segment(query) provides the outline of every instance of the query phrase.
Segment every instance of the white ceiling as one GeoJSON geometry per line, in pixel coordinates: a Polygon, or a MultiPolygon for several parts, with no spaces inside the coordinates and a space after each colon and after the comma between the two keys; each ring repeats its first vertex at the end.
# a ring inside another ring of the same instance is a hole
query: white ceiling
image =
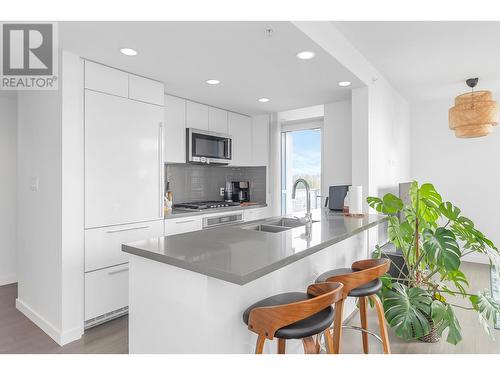
{"type": "Polygon", "coordinates": [[[411,101],[442,99],[448,98],[451,103],[457,94],[468,91],[465,78],[480,77],[478,89],[486,89],[500,93],[500,50],[499,46],[500,22],[456,22],[444,21],[434,22],[422,21],[420,22],[334,22],[334,24],[346,37],[392,84],[399,92],[411,101]]]}
{"type": "Polygon", "coordinates": [[[353,87],[363,86],[357,78],[313,42],[290,22],[60,22],[60,47],[86,58],[164,82],[166,92],[172,94],[245,114],[256,114],[281,111],[350,98],[350,88],[341,88],[337,86],[338,81],[347,80],[353,82],[353,87]],[[313,50],[317,56],[309,61],[298,60],[295,56],[301,50],[313,50]],[[118,50],[124,46],[138,50],[138,55],[133,57],[124,56],[118,50]],[[209,86],[204,82],[208,79],[218,79],[222,83],[217,86],[209,86]],[[256,101],[261,97],[271,98],[270,102],[262,104],[256,101]],[[265,29],[270,27],[275,31],[270,38],[266,36],[265,29]]]}

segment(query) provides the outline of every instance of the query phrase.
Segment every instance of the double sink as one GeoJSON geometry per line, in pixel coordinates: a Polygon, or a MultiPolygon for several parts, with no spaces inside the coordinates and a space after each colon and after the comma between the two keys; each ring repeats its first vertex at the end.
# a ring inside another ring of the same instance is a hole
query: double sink
{"type": "Polygon", "coordinates": [[[278,219],[270,220],[258,225],[251,225],[242,227],[243,229],[252,230],[271,233],[278,233],[306,225],[298,219],[290,218],[280,218],[278,219]]]}

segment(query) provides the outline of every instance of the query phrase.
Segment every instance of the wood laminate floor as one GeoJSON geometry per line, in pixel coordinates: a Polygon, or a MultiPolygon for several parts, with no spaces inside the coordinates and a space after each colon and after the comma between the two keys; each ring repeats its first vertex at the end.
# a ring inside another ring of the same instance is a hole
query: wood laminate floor
{"type": "MultiPolygon", "coordinates": [[[[17,296],[17,283],[0,287],[0,353],[21,353],[38,354],[42,353],[53,354],[59,353],[76,354],[126,354],[128,350],[128,317],[125,316],[86,331],[84,336],[79,340],[62,347],[57,344],[39,328],[15,308],[15,300],[17,296]]],[[[456,309],[458,318],[462,327],[463,341],[455,347],[444,340],[434,344],[428,344],[420,342],[407,342],[397,338],[390,329],[391,348],[393,353],[416,354],[437,354],[500,353],[500,331],[494,331],[496,341],[492,341],[483,331],[474,312],[456,309]]],[[[464,265],[464,269],[471,281],[471,290],[481,290],[490,287],[489,266],[469,263],[464,265]]],[[[351,330],[344,330],[343,344],[342,353],[362,353],[360,332],[351,330]]],[[[374,310],[370,310],[368,316],[370,330],[376,331],[378,326],[374,310]]],[[[381,353],[381,344],[374,339],[370,338],[370,353],[381,353]]],[[[350,323],[358,325],[359,316],[355,316],[350,323]]]]}
{"type": "Polygon", "coordinates": [[[61,347],[31,321],[15,308],[15,301],[17,294],[17,283],[0,287],[0,353],[19,354],[55,354],[59,353],[74,354],[128,354],[128,317],[124,316],[86,331],[81,339],[61,347]]]}

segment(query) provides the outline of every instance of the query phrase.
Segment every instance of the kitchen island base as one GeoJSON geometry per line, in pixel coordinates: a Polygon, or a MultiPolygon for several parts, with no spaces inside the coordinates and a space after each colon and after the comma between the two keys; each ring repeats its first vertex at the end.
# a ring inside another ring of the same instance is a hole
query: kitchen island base
{"type": "MultiPolygon", "coordinates": [[[[326,271],[336,268],[349,267],[354,261],[368,257],[367,232],[364,231],[285,266],[246,284],[240,285],[135,255],[130,255],[129,298],[129,352],[134,354],[173,353],[238,353],[242,354],[254,352],[257,335],[249,330],[242,320],[242,313],[250,305],[257,301],[275,294],[292,291],[305,291],[308,285],[313,283],[317,276],[326,271]]],[[[287,353],[303,353],[301,340],[288,340],[286,349],[287,353]]],[[[355,300],[351,298],[346,301],[344,312],[344,318],[348,317],[355,309],[355,300]]],[[[270,341],[266,340],[264,353],[277,353],[277,339],[270,341]]]]}

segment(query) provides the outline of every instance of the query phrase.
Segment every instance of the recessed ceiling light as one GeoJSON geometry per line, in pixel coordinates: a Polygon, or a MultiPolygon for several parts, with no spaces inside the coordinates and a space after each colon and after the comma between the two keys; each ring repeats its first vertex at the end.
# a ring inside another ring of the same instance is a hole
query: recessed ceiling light
{"type": "Polygon", "coordinates": [[[296,54],[297,58],[304,60],[308,60],[313,58],[315,57],[315,53],[311,51],[303,51],[296,54]]]}
{"type": "Polygon", "coordinates": [[[210,79],[206,81],[207,84],[212,85],[216,85],[220,84],[220,81],[215,79],[210,79]]]}
{"type": "Polygon", "coordinates": [[[258,101],[262,103],[265,103],[270,101],[270,99],[268,98],[259,98],[258,101]]]}
{"type": "Polygon", "coordinates": [[[347,87],[351,85],[351,82],[349,81],[342,81],[338,82],[338,85],[341,87],[347,87]]]}
{"type": "Polygon", "coordinates": [[[137,55],[137,51],[133,49],[129,48],[124,48],[120,49],[120,52],[125,55],[129,56],[133,56],[137,55]]]}

